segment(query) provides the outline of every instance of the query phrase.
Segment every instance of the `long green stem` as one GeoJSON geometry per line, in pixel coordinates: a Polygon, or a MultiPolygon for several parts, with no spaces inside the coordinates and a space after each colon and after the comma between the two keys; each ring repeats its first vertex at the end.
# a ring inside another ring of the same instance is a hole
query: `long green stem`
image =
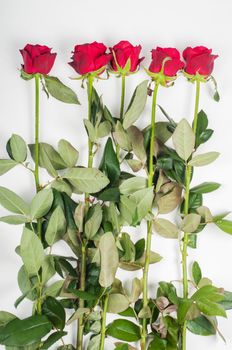
{"type": "MultiPolygon", "coordinates": [[[[188,241],[189,235],[186,231],[184,234],[183,242],[182,255],[182,264],[183,286],[183,296],[184,298],[188,298],[188,278],[187,263],[187,259],[188,253],[187,255],[188,241]]],[[[184,213],[186,216],[189,212],[189,204],[190,186],[192,171],[192,167],[188,165],[186,165],[185,178],[185,196],[184,209],[184,213]]],[[[199,107],[200,91],[200,81],[196,79],[196,85],[195,104],[194,113],[193,130],[196,135],[197,126],[198,114],[199,107]]],[[[187,323],[185,320],[185,322],[182,329],[182,334],[181,338],[182,346],[181,350],[186,350],[187,346],[186,336],[187,334],[187,323]]]]}
{"type": "MultiPolygon", "coordinates": [[[[37,194],[40,190],[39,169],[39,127],[40,123],[39,116],[39,107],[40,99],[39,88],[40,76],[39,74],[35,74],[35,168],[33,172],[35,181],[36,190],[37,194]]],[[[42,276],[38,275],[39,282],[39,286],[38,297],[36,303],[36,309],[38,314],[42,314],[42,300],[41,293],[42,295],[41,277],[42,276]]],[[[38,218],[37,223],[37,230],[38,236],[42,241],[42,220],[38,218]]]]}
{"type": "MultiPolygon", "coordinates": [[[[150,145],[149,164],[148,187],[151,187],[153,184],[153,180],[155,169],[153,163],[154,146],[155,138],[155,131],[156,109],[156,105],[159,83],[155,83],[155,88],[154,88],[152,104],[151,121],[151,130],[150,145]]],[[[148,307],[148,276],[150,260],[151,243],[152,231],[152,221],[147,221],[147,231],[146,248],[146,252],[145,263],[143,273],[143,307],[148,307]]],[[[147,323],[145,318],[143,321],[143,326],[141,342],[141,350],[145,350],[146,346],[147,330],[147,323]]]]}
{"type": "MultiPolygon", "coordinates": [[[[86,268],[86,247],[83,243],[82,247],[81,264],[80,287],[80,290],[84,291],[85,289],[86,268]]],[[[82,350],[83,348],[83,344],[84,324],[84,318],[83,316],[78,320],[77,339],[77,344],[76,346],[77,350],[82,350]]],[[[84,301],[84,300],[80,298],[79,301],[79,307],[82,308],[85,306],[84,301]]]]}
{"type": "MultiPolygon", "coordinates": [[[[81,266],[80,271],[80,290],[85,291],[86,283],[86,260],[87,258],[86,253],[87,246],[86,248],[87,242],[83,239],[82,245],[81,260],[80,262],[81,266]]],[[[87,86],[88,102],[88,117],[89,121],[92,121],[92,101],[93,87],[93,83],[94,77],[91,75],[89,75],[88,80],[87,86]]],[[[76,346],[77,350],[82,350],[83,348],[83,344],[84,322],[84,316],[81,316],[78,321],[77,328],[77,344],[76,346]]],[[[92,168],[93,162],[93,144],[90,139],[89,137],[88,140],[88,168],[92,168]]],[[[85,193],[85,209],[87,213],[89,206],[89,193],[85,193]]],[[[79,307],[82,308],[86,305],[83,299],[80,299],[79,303],[79,307]]]]}
{"type": "MultiPolygon", "coordinates": [[[[125,98],[125,77],[126,79],[125,75],[122,75],[121,78],[121,94],[120,111],[120,120],[122,124],[123,121],[124,112],[125,98]]],[[[119,160],[119,157],[120,147],[118,143],[116,146],[116,151],[117,157],[119,160]]]]}
{"type": "Polygon", "coordinates": [[[35,169],[34,173],[36,189],[37,193],[40,189],[39,176],[39,81],[40,77],[39,74],[36,74],[35,77],[35,169]]]}
{"type": "Polygon", "coordinates": [[[106,318],[108,306],[109,294],[107,293],[104,299],[104,305],[102,315],[101,331],[101,335],[100,348],[99,350],[104,350],[105,341],[106,329],[106,318]]]}

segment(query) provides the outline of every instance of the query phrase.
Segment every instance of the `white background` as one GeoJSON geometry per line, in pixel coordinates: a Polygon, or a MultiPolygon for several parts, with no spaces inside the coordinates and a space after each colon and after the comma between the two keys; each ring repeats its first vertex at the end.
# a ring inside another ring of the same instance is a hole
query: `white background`
{"type": "MultiPolygon", "coordinates": [[[[213,165],[195,171],[194,185],[204,181],[216,181],[223,184],[219,190],[205,197],[205,204],[209,206],[214,214],[232,209],[231,196],[232,192],[231,169],[232,123],[231,112],[232,80],[231,69],[232,44],[231,40],[232,24],[232,2],[228,0],[210,0],[178,1],[168,0],[164,1],[148,0],[141,2],[137,0],[98,1],[58,0],[0,0],[1,61],[0,66],[1,73],[0,114],[1,118],[0,141],[0,157],[6,157],[5,144],[12,133],[21,134],[29,143],[33,142],[34,82],[24,82],[19,76],[21,58],[18,50],[28,43],[44,44],[53,47],[58,56],[51,74],[59,77],[76,91],[82,103],[82,107],[63,104],[51,98],[49,102],[44,95],[41,101],[41,140],[56,145],[59,138],[67,138],[81,152],[80,163],[86,165],[86,135],[81,120],[86,117],[86,90],[81,89],[80,82],[68,80],[75,74],[67,63],[70,57],[70,53],[75,44],[97,40],[110,46],[125,38],[135,44],[142,44],[146,59],[143,63],[147,66],[150,60],[150,50],[157,45],[162,46],[173,46],[183,50],[186,46],[202,44],[212,48],[219,57],[216,62],[214,74],[218,82],[221,99],[220,104],[212,100],[212,88],[208,85],[203,86],[200,105],[208,114],[211,126],[216,132],[206,146],[201,147],[202,151],[218,150],[222,156],[213,165]]],[[[199,248],[189,252],[189,264],[196,259],[202,267],[204,276],[211,278],[216,285],[232,291],[232,237],[220,231],[215,227],[210,227],[199,235],[199,248]]],[[[24,301],[15,311],[13,304],[20,293],[17,287],[17,274],[21,261],[14,251],[20,240],[21,228],[0,224],[0,309],[15,312],[22,317],[30,316],[30,304],[24,301]]],[[[181,76],[171,89],[160,88],[159,102],[176,121],[184,117],[191,120],[193,115],[194,87],[181,76]]],[[[173,280],[180,279],[180,258],[177,242],[169,241],[155,235],[153,239],[153,249],[157,251],[164,257],[163,261],[153,267],[150,274],[151,294],[152,296],[159,280],[173,280]]],[[[219,326],[227,341],[226,346],[220,338],[188,335],[188,350],[197,350],[209,349],[218,350],[232,350],[232,313],[227,320],[220,320],[219,326]]],[[[34,193],[33,180],[26,170],[17,167],[0,178],[0,185],[8,187],[30,201],[34,193]]],[[[116,117],[119,111],[120,81],[113,76],[107,81],[99,81],[96,85],[97,90],[104,95],[104,101],[116,117]]],[[[127,101],[137,83],[146,78],[142,68],[140,73],[127,79],[127,101]]],[[[150,112],[150,99],[139,125],[143,126],[149,124],[150,112]]],[[[139,229],[133,230],[133,239],[137,239],[146,232],[139,229]]],[[[55,249],[69,255],[67,247],[58,245],[55,249]]],[[[126,279],[130,275],[119,271],[118,276],[126,279]]],[[[5,215],[6,211],[0,208],[0,214],[5,215]]],[[[164,118],[158,112],[158,119],[164,118]]]]}

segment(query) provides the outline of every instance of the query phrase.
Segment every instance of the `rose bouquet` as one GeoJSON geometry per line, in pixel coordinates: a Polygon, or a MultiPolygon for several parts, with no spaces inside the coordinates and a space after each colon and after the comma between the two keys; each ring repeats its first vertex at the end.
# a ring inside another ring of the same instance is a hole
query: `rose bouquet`
{"type": "Polygon", "coordinates": [[[152,50],[152,58],[149,67],[144,69],[148,78],[136,87],[128,105],[125,104],[126,85],[132,75],[139,71],[142,60],[140,46],[134,46],[127,41],[121,41],[108,50],[104,44],[96,42],[75,46],[70,65],[78,75],[72,79],[80,81],[87,92],[88,118],[83,120],[87,135],[88,158],[85,164],[79,164],[79,151],[67,140],[61,139],[56,147],[40,140],[40,90],[65,103],[80,104],[76,93],[57,78],[50,75],[56,56],[47,46],[27,45],[20,51],[23,59],[21,76],[25,81],[35,81],[35,95],[34,144],[27,145],[23,138],[15,134],[11,136],[6,146],[8,157],[0,160],[0,176],[17,166],[23,166],[32,174],[35,184],[35,194],[30,203],[9,189],[0,186],[0,205],[11,213],[0,218],[0,222],[23,226],[21,241],[15,252],[22,258],[22,266],[18,273],[18,283],[21,295],[15,302],[15,308],[27,298],[32,302],[31,316],[21,319],[6,311],[0,311],[0,343],[8,350],[30,350],[55,348],[61,350],[105,350],[106,338],[111,338],[114,350],[187,350],[186,335],[188,331],[202,336],[218,334],[223,337],[219,330],[216,317],[226,317],[226,310],[232,309],[232,293],[214,285],[210,279],[203,276],[199,265],[196,261],[192,264],[191,277],[188,276],[188,249],[197,249],[197,236],[209,224],[215,225],[223,231],[232,234],[232,221],[225,219],[228,213],[212,213],[203,203],[203,195],[216,190],[221,185],[215,182],[205,182],[192,187],[194,168],[208,165],[220,155],[214,151],[199,153],[200,146],[208,141],[214,131],[208,127],[208,117],[200,107],[200,88],[211,81],[215,89],[214,100],[219,101],[216,80],[211,76],[217,56],[204,46],[185,48],[182,59],[178,49],[158,47],[152,50]],[[176,278],[182,286],[181,292],[173,282],[160,281],[158,287],[153,282],[153,276],[149,275],[149,265],[158,263],[162,258],[158,253],[151,250],[153,234],[159,234],[165,239],[179,239],[181,256],[182,276],[176,278]],[[173,86],[180,74],[196,89],[192,126],[186,118],[177,123],[159,104],[159,90],[173,86]],[[120,115],[109,109],[95,88],[99,79],[112,79],[113,75],[121,80],[121,90],[118,95],[120,115]],[[148,97],[152,95],[150,123],[141,130],[136,123],[143,114],[148,97]],[[144,237],[134,242],[126,228],[140,226],[144,221],[147,227],[144,237]],[[53,247],[63,240],[74,254],[70,256],[55,255],[53,247]],[[131,281],[131,290],[127,289],[116,276],[118,269],[126,270],[131,281]],[[75,344],[66,343],[68,331],[76,322],[77,328],[75,344]],[[98,165],[95,156],[104,137],[104,150],[101,161],[98,165]],[[47,169],[48,183],[40,183],[40,168],[47,169]],[[158,288],[156,294],[149,294],[148,283],[158,288]],[[111,323],[107,322],[107,313],[118,315],[111,323]],[[175,211],[175,222],[163,216],[175,211]],[[133,271],[141,270],[141,278],[133,277],[133,271]],[[156,113],[161,113],[165,121],[157,121],[156,113]]]}

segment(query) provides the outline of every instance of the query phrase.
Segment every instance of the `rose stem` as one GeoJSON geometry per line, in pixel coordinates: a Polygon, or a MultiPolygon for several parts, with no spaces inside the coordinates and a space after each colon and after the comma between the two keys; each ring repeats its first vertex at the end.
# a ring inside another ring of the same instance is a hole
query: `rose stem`
{"type": "MultiPolygon", "coordinates": [[[[39,94],[39,90],[40,74],[36,73],[35,76],[35,170],[33,171],[34,175],[36,190],[37,194],[40,190],[39,169],[39,100],[40,102],[39,94]]],[[[39,274],[38,275],[39,283],[39,287],[38,298],[36,304],[36,309],[39,315],[42,313],[42,306],[41,295],[42,291],[41,278],[39,274]]],[[[38,236],[42,242],[42,220],[38,218],[37,223],[37,230],[38,236]]]]}
{"type": "MultiPolygon", "coordinates": [[[[149,164],[148,187],[151,187],[153,184],[153,179],[155,170],[153,164],[154,143],[155,141],[155,129],[156,111],[156,107],[157,95],[159,84],[160,83],[156,82],[154,87],[152,103],[151,122],[151,130],[150,145],[149,164]]],[[[143,307],[148,307],[148,276],[150,260],[151,241],[152,231],[152,220],[147,222],[147,233],[146,248],[145,263],[143,273],[143,307]]],[[[147,328],[147,324],[146,319],[143,319],[143,326],[141,342],[141,350],[145,350],[146,346],[147,328]]]]}
{"type": "MultiPolygon", "coordinates": [[[[183,296],[186,300],[188,297],[188,279],[187,262],[187,258],[188,238],[189,234],[185,232],[184,234],[182,254],[182,263],[183,285],[183,296]]],[[[185,196],[184,209],[184,213],[186,216],[189,212],[189,204],[190,186],[192,171],[192,167],[188,165],[186,165],[185,180],[185,196]]],[[[196,83],[196,89],[195,102],[194,115],[193,128],[194,134],[196,134],[198,115],[199,106],[200,88],[200,82],[197,78],[196,83]]],[[[186,339],[187,327],[187,323],[185,320],[182,330],[182,350],[186,350],[186,339]]]]}
{"type": "Polygon", "coordinates": [[[108,304],[109,296],[108,292],[105,296],[104,301],[103,300],[104,305],[102,315],[101,328],[101,332],[100,349],[98,350],[104,350],[105,341],[106,327],[106,319],[108,304]]]}
{"type": "MultiPolygon", "coordinates": [[[[121,94],[120,111],[120,121],[122,124],[123,120],[124,112],[125,96],[125,77],[126,79],[125,75],[121,75],[121,94]]],[[[119,160],[119,157],[120,147],[118,143],[116,146],[116,152],[118,160],[119,160]]]]}
{"type": "MultiPolygon", "coordinates": [[[[84,238],[82,241],[81,263],[80,284],[80,290],[83,291],[85,290],[86,268],[86,250],[87,242],[84,238]]],[[[93,87],[93,83],[94,77],[90,74],[87,79],[88,79],[87,85],[88,105],[88,118],[90,122],[92,119],[92,101],[93,87]]],[[[84,320],[84,315],[79,318],[77,328],[78,326],[77,333],[77,350],[82,350],[83,348],[83,342],[84,320]]],[[[88,168],[92,168],[93,162],[93,144],[89,137],[88,139],[88,168]]],[[[89,193],[85,193],[85,210],[87,213],[89,206],[89,193]]],[[[85,304],[84,300],[80,298],[79,301],[79,307],[82,308],[86,305],[85,304]]]]}

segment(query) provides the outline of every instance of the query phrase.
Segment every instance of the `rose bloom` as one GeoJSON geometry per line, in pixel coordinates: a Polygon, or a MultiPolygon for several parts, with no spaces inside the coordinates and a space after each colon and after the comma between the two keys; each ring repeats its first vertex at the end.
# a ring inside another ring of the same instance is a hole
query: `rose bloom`
{"type": "Polygon", "coordinates": [[[42,74],[48,74],[53,66],[57,53],[51,53],[51,48],[47,47],[47,46],[27,44],[24,48],[24,49],[19,50],[23,58],[24,63],[22,66],[22,68],[26,73],[31,74],[39,73],[42,74]]]}
{"type": "Polygon", "coordinates": [[[208,76],[212,73],[214,66],[214,60],[219,56],[217,55],[213,55],[212,53],[212,49],[209,49],[203,46],[196,46],[198,47],[190,48],[192,47],[187,47],[183,52],[183,56],[186,62],[185,71],[187,73],[191,75],[196,75],[197,73],[201,75],[208,76]]]}
{"type": "MultiPolygon", "coordinates": [[[[111,52],[114,52],[116,59],[118,65],[123,69],[125,66],[129,58],[130,58],[130,62],[131,66],[129,71],[132,72],[136,71],[144,57],[139,57],[142,48],[141,45],[135,46],[134,46],[128,41],[124,40],[115,45],[111,48],[110,49],[111,52]]],[[[114,71],[118,71],[117,65],[116,64],[114,56],[111,61],[111,66],[114,71]]]]}
{"type": "Polygon", "coordinates": [[[152,61],[149,68],[149,71],[154,73],[158,73],[160,72],[162,68],[163,62],[166,58],[170,58],[164,64],[164,70],[163,72],[165,76],[172,77],[176,75],[178,71],[184,67],[184,63],[180,60],[180,55],[179,51],[175,48],[166,48],[157,47],[157,48],[152,50],[152,61]]]}
{"type": "Polygon", "coordinates": [[[101,74],[104,70],[104,68],[112,58],[112,55],[105,52],[107,48],[103,43],[99,43],[95,41],[95,42],[75,46],[72,58],[72,62],[69,63],[79,75],[84,75],[88,73],[94,72],[103,68],[101,74]]]}

